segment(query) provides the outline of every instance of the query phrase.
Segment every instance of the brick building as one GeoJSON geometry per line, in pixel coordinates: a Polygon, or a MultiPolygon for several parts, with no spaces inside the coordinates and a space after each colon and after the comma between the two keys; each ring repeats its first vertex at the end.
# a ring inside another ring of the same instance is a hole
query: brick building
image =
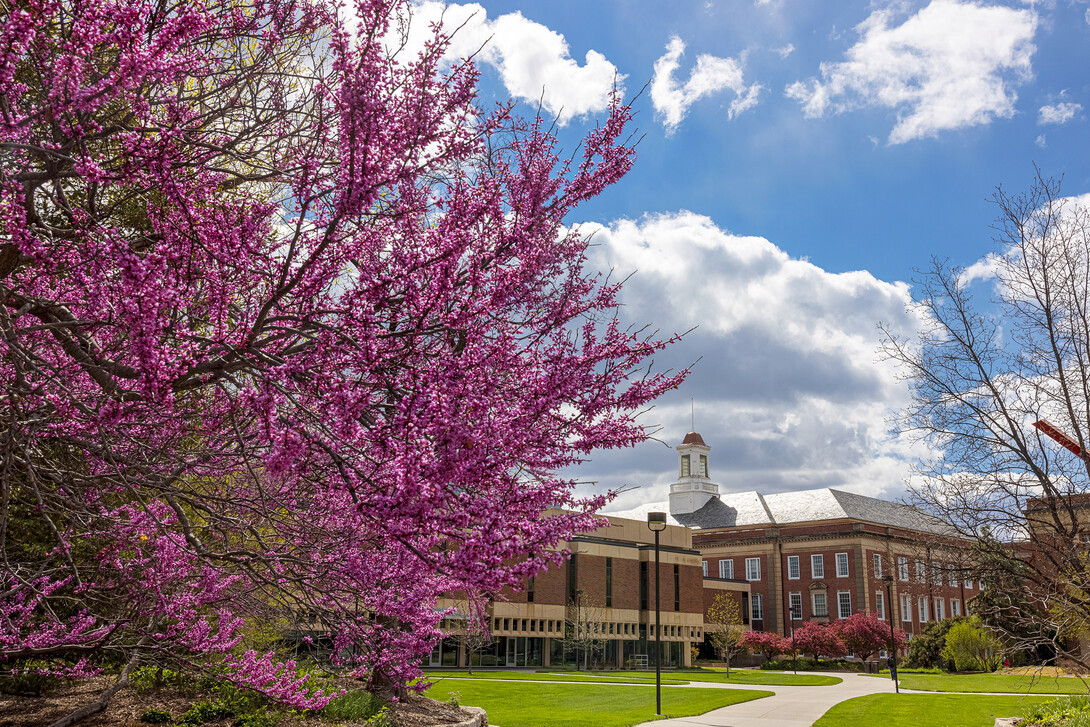
{"type": "Polygon", "coordinates": [[[929,622],[966,613],[966,604],[980,591],[980,584],[968,579],[964,544],[953,537],[943,524],[912,507],[834,489],[824,489],[764,495],[758,492],[722,493],[711,478],[710,449],[698,433],[689,433],[678,447],[678,481],[671,486],[669,502],[648,504],[620,515],[642,520],[650,510],[668,510],[671,523],[691,528],[693,545],[700,553],[705,577],[743,580],[751,586],[747,607],[751,628],[789,634],[792,628],[806,621],[829,621],[863,610],[894,622],[910,634],[918,634],[929,622]],[[891,604],[881,575],[893,575],[891,604]]]}
{"type": "MultiPolygon", "coordinates": [[[[474,666],[548,666],[563,663],[582,663],[585,654],[564,636],[566,628],[590,629],[598,644],[589,660],[608,666],[654,663],[655,621],[655,568],[654,535],[643,521],[608,516],[610,526],[576,537],[560,546],[571,552],[571,558],[533,578],[522,592],[507,592],[490,607],[492,644],[471,656],[474,666]]],[[[703,625],[705,584],[700,553],[693,548],[692,529],[670,524],[660,535],[660,581],[663,666],[690,665],[690,645],[704,641],[703,625]]],[[[457,635],[457,612],[444,625],[450,636],[437,645],[428,663],[432,666],[464,666],[467,652],[457,635]]],[[[749,584],[742,580],[709,578],[708,589],[733,593],[746,604],[749,584]]],[[[453,600],[440,606],[458,608],[453,600]]]]}

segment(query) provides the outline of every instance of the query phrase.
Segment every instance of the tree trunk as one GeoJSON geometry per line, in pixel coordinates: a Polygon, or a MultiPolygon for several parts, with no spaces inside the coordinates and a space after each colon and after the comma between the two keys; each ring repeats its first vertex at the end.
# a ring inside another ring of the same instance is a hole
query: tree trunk
{"type": "Polygon", "coordinates": [[[106,709],[111,699],[119,690],[128,685],[130,672],[139,664],[141,656],[139,649],[133,655],[122,671],[115,683],[101,694],[95,702],[86,705],[52,723],[49,727],[69,727],[92,715],[96,714],[106,709]]]}

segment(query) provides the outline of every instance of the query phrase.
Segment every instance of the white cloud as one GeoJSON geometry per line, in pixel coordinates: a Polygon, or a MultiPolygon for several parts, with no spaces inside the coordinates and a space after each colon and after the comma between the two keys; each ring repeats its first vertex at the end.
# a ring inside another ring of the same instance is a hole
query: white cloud
{"type": "MultiPolygon", "coordinates": [[[[559,123],[566,123],[576,117],[605,110],[615,83],[620,85],[624,77],[605,56],[594,50],[587,51],[582,64],[572,58],[570,48],[564,36],[516,12],[489,19],[486,10],[476,3],[446,5],[432,0],[411,3],[412,17],[408,40],[402,53],[418,53],[431,34],[430,24],[435,23],[454,36],[445,56],[450,60],[474,56],[475,62],[495,67],[511,96],[536,104],[540,100],[544,109],[551,114],[563,113],[559,123]]],[[[401,43],[392,36],[386,41],[389,48],[397,48],[401,43]]]]}
{"type": "Polygon", "coordinates": [[[1043,134],[1038,135],[1035,141],[1035,145],[1042,149],[1047,149],[1047,143],[1046,136],[1043,134]]]}
{"type": "Polygon", "coordinates": [[[656,111],[662,115],[667,133],[672,133],[685,117],[691,105],[700,98],[725,90],[732,90],[737,95],[728,110],[728,118],[732,119],[737,115],[755,106],[761,89],[759,84],[745,85],[743,78],[742,61],[702,54],[697,57],[697,62],[684,86],[679,87],[674,78],[686,45],[676,36],[672,36],[666,47],[666,52],[654,63],[654,73],[651,85],[651,98],[656,111]]]}
{"type": "Polygon", "coordinates": [[[1052,105],[1047,105],[1040,107],[1039,111],[1038,120],[1038,125],[1055,124],[1063,124],[1074,118],[1081,112],[1083,107],[1079,103],[1062,102],[1052,105]]]}
{"type": "Polygon", "coordinates": [[[794,45],[790,43],[786,45],[779,48],[771,49],[776,53],[782,58],[786,58],[793,53],[795,49],[794,45]]]}
{"type": "Polygon", "coordinates": [[[789,84],[785,95],[800,102],[807,117],[819,117],[830,111],[836,113],[874,105],[898,111],[898,120],[888,139],[893,145],[951,130],[990,123],[993,119],[1013,116],[1017,97],[1012,88],[1031,77],[1037,16],[1031,9],[1019,10],[956,0],[936,0],[895,27],[895,7],[876,10],[855,29],[861,36],[842,63],[821,63],[821,79],[789,84]]]}
{"type": "MultiPolygon", "coordinates": [[[[697,428],[711,447],[716,479],[725,491],[757,489],[768,492],[834,486],[874,495],[898,495],[909,472],[907,458],[922,451],[887,434],[887,417],[907,402],[908,390],[890,365],[876,361],[880,320],[907,336],[915,331],[916,319],[907,311],[908,285],[881,281],[865,271],[832,274],[807,261],[792,258],[765,238],[730,234],[703,215],[684,211],[581,227],[582,233],[594,232],[591,263],[622,277],[636,270],[623,289],[624,315],[629,321],[650,322],[664,332],[698,328],[656,361],[656,367],[683,367],[702,356],[682,388],[663,397],[647,418],[662,425],[658,438],[675,446],[689,429],[689,397],[695,397],[697,428]]],[[[613,509],[624,509],[649,500],[663,500],[676,471],[676,454],[656,441],[630,451],[602,454],[580,469],[579,478],[596,480],[608,487],[639,483],[643,488],[620,497],[613,509]]]]}

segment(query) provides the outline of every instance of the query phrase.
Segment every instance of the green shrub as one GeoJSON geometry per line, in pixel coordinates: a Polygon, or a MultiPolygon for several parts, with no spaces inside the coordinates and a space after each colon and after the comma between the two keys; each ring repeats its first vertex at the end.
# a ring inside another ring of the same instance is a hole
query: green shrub
{"type": "Polygon", "coordinates": [[[188,711],[182,715],[177,724],[180,725],[199,725],[211,721],[227,717],[231,717],[235,716],[235,712],[228,706],[220,702],[213,702],[203,701],[192,705],[188,711]]]}
{"type": "Polygon", "coordinates": [[[26,666],[14,669],[10,673],[0,674],[0,693],[29,696],[41,696],[46,695],[54,691],[63,683],[63,679],[46,674],[38,674],[35,666],[26,666]]]}
{"type": "Polygon", "coordinates": [[[395,727],[392,716],[389,713],[388,707],[384,705],[377,713],[368,719],[366,723],[367,727],[395,727]]]}
{"type": "Polygon", "coordinates": [[[364,690],[357,690],[342,695],[332,700],[323,708],[317,712],[322,718],[330,720],[365,720],[377,715],[384,706],[380,700],[372,694],[364,690]]]}
{"type": "Polygon", "coordinates": [[[455,707],[460,707],[460,699],[461,695],[460,692],[455,691],[451,691],[448,695],[448,703],[455,707]]]}
{"type": "Polygon", "coordinates": [[[168,722],[171,718],[169,713],[163,710],[155,708],[147,708],[139,718],[141,722],[152,724],[158,724],[168,722]]]}
{"type": "Polygon", "coordinates": [[[130,676],[130,684],[137,692],[146,692],[168,686],[188,690],[196,688],[197,680],[187,674],[156,666],[145,666],[134,671],[130,676]]]}
{"type": "Polygon", "coordinates": [[[942,656],[942,651],[945,646],[946,636],[949,631],[954,625],[965,621],[965,617],[956,617],[939,621],[932,622],[909,642],[909,651],[905,665],[909,667],[924,668],[933,668],[945,666],[942,656]]]}
{"type": "Polygon", "coordinates": [[[279,716],[268,713],[263,709],[256,712],[244,715],[235,721],[234,727],[276,727],[279,721],[279,716]]]}
{"type": "Polygon", "coordinates": [[[1090,727],[1090,697],[1068,697],[1032,705],[1025,712],[1026,723],[1043,727],[1090,727]]]}
{"type": "Polygon", "coordinates": [[[994,671],[1002,664],[1002,656],[999,643],[993,635],[976,624],[968,621],[955,623],[948,631],[941,654],[948,667],[954,671],[994,671]]]}
{"type": "Polygon", "coordinates": [[[786,671],[861,671],[861,665],[855,662],[843,660],[817,660],[812,658],[802,657],[796,660],[787,659],[767,661],[759,667],[763,670],[786,671]]]}

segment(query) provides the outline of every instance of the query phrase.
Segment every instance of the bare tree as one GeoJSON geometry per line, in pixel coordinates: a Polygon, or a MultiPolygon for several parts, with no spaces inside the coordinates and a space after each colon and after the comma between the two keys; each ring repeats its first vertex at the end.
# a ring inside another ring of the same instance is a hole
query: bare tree
{"type": "Polygon", "coordinates": [[[569,600],[567,606],[564,637],[565,647],[573,649],[577,656],[582,654],[584,671],[590,667],[592,655],[602,650],[607,640],[606,629],[606,609],[598,600],[591,597],[580,589],[573,599],[569,600]]]}
{"type": "Polygon", "coordinates": [[[489,627],[490,617],[487,600],[482,597],[475,598],[467,596],[456,601],[454,613],[447,618],[453,625],[451,631],[463,646],[468,672],[472,675],[472,664],[473,656],[492,644],[493,638],[489,627]]]}
{"type": "Polygon", "coordinates": [[[993,197],[1000,213],[995,229],[1000,251],[966,271],[936,260],[917,283],[915,309],[920,315],[921,331],[917,339],[904,339],[885,328],[884,354],[900,365],[912,388],[912,401],[900,421],[899,430],[926,441],[936,456],[921,465],[909,495],[912,503],[942,519],[957,536],[973,541],[971,576],[997,588],[974,600],[973,609],[1011,644],[1022,650],[1048,649],[1090,668],[1090,653],[1084,656],[1075,639],[1090,623],[1090,572],[1087,567],[1087,541],[1090,536],[1090,461],[1085,454],[1090,436],[1090,213],[1081,203],[1060,196],[1059,182],[1038,175],[1028,193],[1013,196],[999,189],[993,197]],[[994,277],[993,297],[981,304],[969,289],[982,266],[994,277]]]}

